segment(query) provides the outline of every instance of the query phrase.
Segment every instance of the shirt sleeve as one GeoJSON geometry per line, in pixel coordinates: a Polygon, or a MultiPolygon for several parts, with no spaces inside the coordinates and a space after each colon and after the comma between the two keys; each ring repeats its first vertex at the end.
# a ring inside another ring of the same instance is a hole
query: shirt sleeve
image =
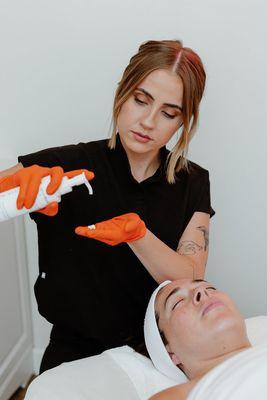
{"type": "Polygon", "coordinates": [[[71,164],[71,162],[76,155],[76,149],[77,145],[66,145],[68,146],[54,147],[38,151],[37,152],[19,156],[18,161],[22,163],[23,167],[28,167],[34,164],[40,165],[42,167],[50,167],[48,168],[54,167],[58,165],[62,167],[64,170],[68,171],[71,164]]]}
{"type": "Polygon", "coordinates": [[[18,162],[22,163],[23,167],[27,167],[36,164],[43,167],[48,167],[61,166],[65,172],[75,169],[86,168],[83,163],[84,155],[82,149],[82,144],[72,144],[63,146],[49,148],[32,153],[26,155],[22,155],[18,156],[18,162]]]}
{"type": "Polygon", "coordinates": [[[194,208],[194,211],[199,211],[204,212],[210,214],[210,219],[214,214],[215,216],[215,212],[211,205],[210,184],[209,176],[209,172],[207,170],[206,172],[203,179],[199,193],[196,196],[196,204],[194,208]]]}

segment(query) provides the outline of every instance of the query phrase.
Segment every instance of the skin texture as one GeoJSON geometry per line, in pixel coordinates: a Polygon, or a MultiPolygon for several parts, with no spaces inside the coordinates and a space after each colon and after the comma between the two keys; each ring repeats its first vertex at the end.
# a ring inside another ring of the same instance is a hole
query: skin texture
{"type": "Polygon", "coordinates": [[[229,296],[206,281],[193,281],[189,279],[181,279],[172,282],[161,289],[158,294],[155,307],[159,317],[158,324],[159,328],[164,334],[168,343],[166,347],[173,362],[182,369],[189,378],[189,382],[166,390],[152,397],[153,400],[168,399],[184,399],[197,382],[211,369],[233,355],[251,346],[247,336],[244,319],[229,296]]]}

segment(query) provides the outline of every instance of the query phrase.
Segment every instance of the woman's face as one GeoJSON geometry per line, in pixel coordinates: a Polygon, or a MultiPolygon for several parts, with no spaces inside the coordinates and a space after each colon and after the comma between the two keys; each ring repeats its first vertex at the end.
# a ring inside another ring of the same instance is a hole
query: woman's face
{"type": "Polygon", "coordinates": [[[156,309],[159,316],[159,328],[163,331],[168,342],[168,349],[182,360],[207,359],[224,354],[228,351],[232,351],[240,346],[248,344],[244,319],[233,302],[227,294],[217,289],[207,282],[198,280],[193,281],[189,279],[181,279],[172,282],[163,287],[158,294],[156,301],[156,309]]]}
{"type": "Polygon", "coordinates": [[[137,87],[132,94],[122,106],[117,119],[117,126],[122,143],[130,150],[137,153],[144,153],[157,151],[168,142],[181,125],[182,119],[183,86],[181,78],[168,70],[163,69],[159,69],[150,73],[137,87]]]}

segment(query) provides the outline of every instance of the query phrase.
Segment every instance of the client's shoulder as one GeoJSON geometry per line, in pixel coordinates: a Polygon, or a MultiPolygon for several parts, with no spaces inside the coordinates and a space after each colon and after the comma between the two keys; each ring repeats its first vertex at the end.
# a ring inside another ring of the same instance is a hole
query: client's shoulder
{"type": "Polygon", "coordinates": [[[149,400],[185,400],[187,399],[190,392],[192,390],[196,383],[195,381],[188,381],[188,382],[170,387],[152,396],[149,400]]]}

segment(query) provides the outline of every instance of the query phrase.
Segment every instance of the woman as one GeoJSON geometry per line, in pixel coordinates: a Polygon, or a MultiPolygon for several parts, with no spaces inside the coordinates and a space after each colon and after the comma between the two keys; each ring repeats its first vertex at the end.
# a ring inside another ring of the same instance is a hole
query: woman
{"type": "Polygon", "coordinates": [[[205,84],[205,72],[199,56],[189,48],[184,48],[179,40],[165,40],[144,42],[126,68],[116,91],[113,110],[113,132],[110,139],[46,149],[32,154],[18,157],[19,164],[1,173],[0,191],[16,186],[21,186],[17,205],[30,208],[34,201],[42,176],[51,175],[50,193],[54,192],[60,183],[64,173],[69,176],[85,169],[88,178],[92,183],[94,194],[90,198],[84,185],[74,188],[73,192],[63,196],[60,205],[54,202],[39,212],[29,214],[37,224],[39,251],[39,275],[35,285],[35,291],[39,312],[53,325],[50,342],[43,356],[40,372],[65,362],[97,354],[108,348],[127,344],[136,349],[143,340],[143,320],[148,299],[158,283],[168,279],[189,278],[203,278],[208,254],[208,241],[209,221],[214,212],[210,204],[209,174],[207,170],[186,159],[189,143],[197,126],[199,107],[205,84]],[[177,131],[178,137],[177,143],[170,153],[165,146],[177,131]],[[91,224],[95,224],[95,229],[88,228],[91,224]]]}

